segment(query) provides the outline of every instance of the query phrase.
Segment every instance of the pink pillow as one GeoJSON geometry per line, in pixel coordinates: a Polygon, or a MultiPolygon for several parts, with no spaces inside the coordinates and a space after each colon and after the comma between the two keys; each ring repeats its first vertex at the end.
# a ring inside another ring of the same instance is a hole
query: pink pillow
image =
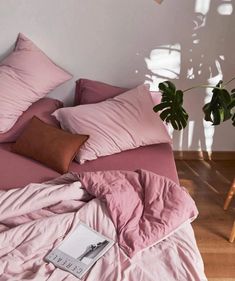
{"type": "Polygon", "coordinates": [[[72,77],[71,75],[56,65],[31,41],[22,34],[19,34],[14,51],[0,63],[0,133],[5,133],[13,126],[19,117],[32,103],[43,97],[49,92],[72,77]]]}
{"type": "Polygon", "coordinates": [[[109,98],[112,98],[118,95],[127,91],[128,89],[118,87],[114,86],[101,82],[91,80],[87,79],[80,79],[76,81],[76,85],[75,98],[74,105],[78,105],[95,103],[103,101],[109,98]]]}
{"type": "Polygon", "coordinates": [[[172,141],[163,123],[158,114],[154,113],[153,108],[154,105],[149,91],[145,85],[140,86],[118,96],[96,104],[84,105],[74,107],[58,109],[53,114],[60,123],[62,128],[73,133],[84,134],[91,135],[88,140],[80,150],[76,158],[79,163],[83,163],[87,160],[92,160],[102,156],[109,155],[142,146],[159,143],[167,143],[172,141]]]}
{"type": "Polygon", "coordinates": [[[19,136],[24,130],[27,125],[32,118],[32,117],[36,116],[43,121],[48,124],[54,125],[55,127],[59,127],[59,124],[55,117],[51,115],[55,110],[60,108],[63,107],[63,103],[60,101],[55,99],[47,98],[42,98],[36,102],[31,105],[19,118],[12,128],[7,132],[2,134],[0,134],[0,143],[11,142],[15,142],[19,136]]]}

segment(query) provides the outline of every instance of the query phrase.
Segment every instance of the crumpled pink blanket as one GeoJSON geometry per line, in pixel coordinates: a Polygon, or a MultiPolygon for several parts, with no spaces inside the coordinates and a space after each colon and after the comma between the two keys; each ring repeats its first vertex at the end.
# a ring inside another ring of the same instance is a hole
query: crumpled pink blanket
{"type": "Polygon", "coordinates": [[[198,214],[198,212],[194,202],[186,190],[180,187],[172,181],[162,176],[143,170],[139,170],[135,172],[127,171],[112,171],[104,173],[100,172],[85,173],[80,175],[80,179],[83,185],[89,193],[105,202],[117,231],[119,245],[125,251],[127,255],[131,257],[139,251],[161,240],[179,227],[188,220],[192,221],[198,214]]]}
{"type": "Polygon", "coordinates": [[[69,232],[73,231],[80,220],[101,233],[118,242],[94,265],[84,279],[91,281],[133,281],[178,280],[183,281],[198,280],[206,280],[201,259],[189,221],[197,215],[197,210],[192,200],[185,190],[166,179],[146,171],[131,172],[113,171],[104,172],[84,173],[80,175],[70,173],[52,181],[42,184],[31,184],[21,189],[15,189],[7,191],[0,191],[0,281],[10,280],[14,281],[21,280],[57,280],[78,280],[74,276],[43,261],[46,254],[63,240],[69,232]]]}

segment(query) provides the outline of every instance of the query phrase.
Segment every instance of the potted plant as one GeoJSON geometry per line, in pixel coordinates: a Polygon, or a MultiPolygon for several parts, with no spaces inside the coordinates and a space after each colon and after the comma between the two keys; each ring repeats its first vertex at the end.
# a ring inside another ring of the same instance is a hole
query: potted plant
{"type": "Polygon", "coordinates": [[[171,81],[166,81],[159,84],[159,89],[162,93],[161,103],[155,106],[153,109],[156,112],[160,112],[160,118],[167,123],[171,123],[171,124],[175,130],[179,130],[184,129],[187,125],[189,115],[186,111],[183,106],[183,101],[184,93],[190,90],[197,88],[212,88],[212,97],[210,101],[204,105],[202,109],[204,113],[204,120],[209,121],[214,125],[219,125],[220,123],[232,119],[232,125],[235,126],[235,112],[232,111],[235,107],[235,88],[230,92],[225,88],[231,81],[235,80],[235,77],[229,81],[225,83],[221,80],[216,86],[210,85],[202,85],[194,86],[183,91],[181,90],[177,90],[175,85],[171,81]]]}

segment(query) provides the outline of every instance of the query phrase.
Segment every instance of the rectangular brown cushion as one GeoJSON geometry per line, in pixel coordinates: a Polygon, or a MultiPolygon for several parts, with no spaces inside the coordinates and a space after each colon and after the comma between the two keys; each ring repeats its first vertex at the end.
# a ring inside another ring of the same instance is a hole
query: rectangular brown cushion
{"type": "Polygon", "coordinates": [[[89,137],[88,135],[84,135],[72,134],[47,124],[42,121],[37,117],[33,117],[23,132],[17,140],[15,144],[12,145],[12,151],[24,156],[31,158],[38,161],[55,170],[60,173],[67,173],[70,164],[76,155],[79,149],[83,144],[89,137]]]}

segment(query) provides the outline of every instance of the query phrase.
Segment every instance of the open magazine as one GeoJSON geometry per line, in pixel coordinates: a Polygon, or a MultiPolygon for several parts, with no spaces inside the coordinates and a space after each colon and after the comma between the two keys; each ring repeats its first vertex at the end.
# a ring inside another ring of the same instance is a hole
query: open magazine
{"type": "Polygon", "coordinates": [[[54,249],[45,257],[45,261],[53,263],[57,267],[61,269],[69,272],[81,279],[88,270],[92,267],[94,263],[110,249],[113,245],[114,241],[102,235],[86,225],[80,222],[74,231],[65,238],[58,247],[54,249]]]}

